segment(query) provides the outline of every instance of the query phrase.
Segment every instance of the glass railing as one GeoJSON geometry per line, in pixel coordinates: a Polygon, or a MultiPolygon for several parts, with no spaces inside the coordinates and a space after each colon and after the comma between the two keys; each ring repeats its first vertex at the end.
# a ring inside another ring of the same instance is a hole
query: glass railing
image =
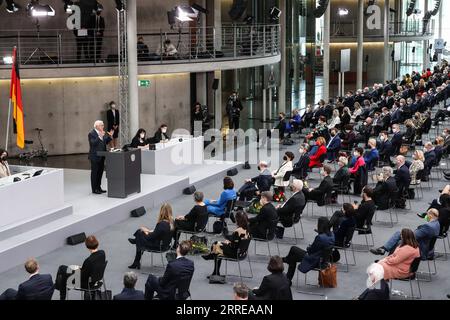
{"type": "MultiPolygon", "coordinates": [[[[142,41],[136,44],[138,49],[138,61],[143,64],[165,64],[174,63],[234,60],[274,56],[280,53],[280,25],[224,25],[220,28],[176,28],[168,30],[139,30],[138,36],[142,41]]],[[[118,60],[118,41],[117,30],[105,30],[103,34],[88,29],[80,34],[76,31],[62,30],[36,30],[0,30],[0,67],[6,68],[14,46],[17,46],[18,58],[23,68],[40,66],[57,67],[83,64],[90,66],[116,64],[118,60]]]]}

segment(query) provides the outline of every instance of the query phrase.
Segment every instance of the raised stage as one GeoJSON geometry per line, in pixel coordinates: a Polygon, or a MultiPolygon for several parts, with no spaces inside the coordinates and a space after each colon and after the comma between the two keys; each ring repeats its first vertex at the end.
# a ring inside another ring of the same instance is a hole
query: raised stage
{"type": "MultiPolygon", "coordinates": [[[[159,205],[164,202],[180,196],[184,188],[194,184],[198,188],[214,180],[224,178],[227,170],[240,166],[240,162],[222,162],[206,160],[203,165],[193,165],[188,168],[184,168],[169,175],[154,175],[142,174],[141,179],[142,188],[141,193],[131,195],[125,199],[109,198],[105,195],[95,195],[90,193],[90,171],[84,170],[64,169],[64,204],[72,208],[72,212],[64,215],[48,215],[48,219],[35,226],[29,227],[22,232],[12,234],[0,239],[0,273],[22,263],[30,256],[37,257],[50,252],[64,245],[67,237],[71,235],[83,232],[90,234],[129,218],[131,210],[143,206],[148,209],[159,205]]],[[[107,185],[104,174],[103,188],[107,185]]],[[[12,214],[3,212],[0,214],[12,214]]]]}

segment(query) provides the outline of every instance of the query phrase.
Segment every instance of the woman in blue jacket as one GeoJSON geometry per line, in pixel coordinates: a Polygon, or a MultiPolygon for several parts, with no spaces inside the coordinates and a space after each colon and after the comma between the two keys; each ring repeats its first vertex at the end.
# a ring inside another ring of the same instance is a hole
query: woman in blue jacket
{"type": "Polygon", "coordinates": [[[220,217],[224,215],[227,202],[230,200],[235,200],[237,196],[236,192],[234,189],[234,184],[233,180],[229,177],[225,177],[223,181],[224,189],[220,196],[218,200],[207,200],[203,202],[207,205],[207,212],[218,217],[220,217]]]}

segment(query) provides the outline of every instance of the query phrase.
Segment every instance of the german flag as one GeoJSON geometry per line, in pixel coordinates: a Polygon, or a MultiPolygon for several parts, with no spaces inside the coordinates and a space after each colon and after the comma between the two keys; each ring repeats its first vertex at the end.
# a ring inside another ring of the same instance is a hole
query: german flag
{"type": "Polygon", "coordinates": [[[19,64],[17,60],[17,50],[14,46],[13,55],[13,65],[11,77],[10,97],[11,103],[13,107],[13,117],[14,121],[13,125],[14,129],[14,132],[17,136],[17,146],[22,149],[24,148],[25,144],[24,116],[23,109],[20,81],[19,64]]]}

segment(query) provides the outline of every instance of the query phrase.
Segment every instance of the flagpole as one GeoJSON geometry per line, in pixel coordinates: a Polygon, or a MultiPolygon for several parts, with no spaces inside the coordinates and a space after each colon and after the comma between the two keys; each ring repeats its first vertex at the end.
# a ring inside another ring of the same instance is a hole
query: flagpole
{"type": "Polygon", "coordinates": [[[11,99],[9,99],[8,114],[7,124],[6,139],[5,146],[5,150],[8,151],[9,134],[10,128],[11,110],[11,99]]]}

